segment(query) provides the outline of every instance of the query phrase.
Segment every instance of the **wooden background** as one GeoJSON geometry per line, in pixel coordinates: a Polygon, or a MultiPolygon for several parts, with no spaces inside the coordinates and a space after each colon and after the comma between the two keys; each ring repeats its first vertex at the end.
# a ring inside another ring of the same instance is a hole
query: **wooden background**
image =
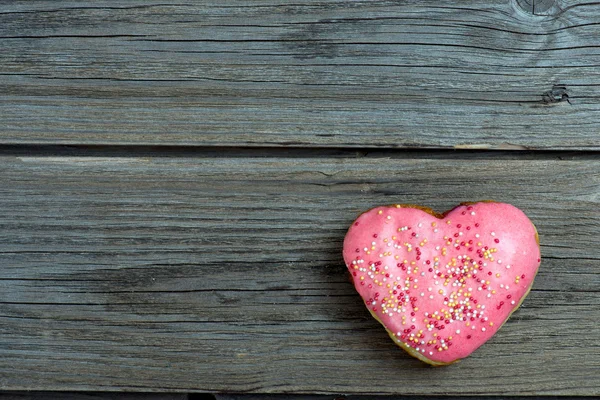
{"type": "Polygon", "coordinates": [[[473,0],[469,1],[231,0],[191,2],[124,1],[0,1],[0,391],[102,391],[259,394],[274,393],[425,395],[600,395],[600,132],[600,3],[585,1],[473,0]],[[499,333],[469,358],[447,368],[430,368],[397,348],[368,313],[347,277],[340,249],[347,226],[362,211],[379,204],[419,203],[443,212],[462,201],[492,199],[511,203],[524,210],[539,229],[543,261],[530,296],[499,333]]]}

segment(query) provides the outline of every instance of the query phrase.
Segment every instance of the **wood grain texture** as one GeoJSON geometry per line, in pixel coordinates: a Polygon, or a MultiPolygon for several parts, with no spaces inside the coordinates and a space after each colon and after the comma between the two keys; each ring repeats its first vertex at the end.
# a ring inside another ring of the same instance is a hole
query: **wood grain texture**
{"type": "MultiPolygon", "coordinates": [[[[201,400],[200,397],[197,399],[189,399],[188,394],[150,393],[99,393],[90,392],[86,393],[78,392],[6,392],[4,393],[0,392],[0,400],[201,400]]],[[[210,399],[201,399],[208,400],[210,399]]]]}
{"type": "Polygon", "coordinates": [[[20,1],[0,2],[0,143],[124,144],[234,146],[400,147],[409,148],[600,149],[597,127],[600,110],[600,2],[560,0],[537,16],[517,5],[524,1],[419,1],[273,0],[181,2],[127,1],[20,1]]]}
{"type": "Polygon", "coordinates": [[[0,372],[0,390],[121,390],[194,392],[405,394],[600,395],[599,373],[600,301],[597,249],[600,245],[600,157],[526,160],[485,159],[453,160],[425,156],[333,158],[249,158],[0,156],[0,372]],[[462,201],[490,198],[510,202],[523,209],[538,227],[544,260],[532,291],[523,306],[491,341],[462,363],[434,370],[409,356],[392,343],[378,323],[371,318],[348,280],[340,251],[346,228],[361,211],[378,204],[421,203],[443,211],[462,201]]]}

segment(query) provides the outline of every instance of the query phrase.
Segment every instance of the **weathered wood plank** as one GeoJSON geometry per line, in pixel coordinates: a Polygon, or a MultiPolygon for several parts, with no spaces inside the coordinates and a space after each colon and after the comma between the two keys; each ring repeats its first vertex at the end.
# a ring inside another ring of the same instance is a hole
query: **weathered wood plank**
{"type": "MultiPolygon", "coordinates": [[[[216,400],[372,400],[448,400],[450,396],[413,396],[399,395],[395,396],[383,395],[378,396],[368,395],[318,395],[302,394],[298,395],[278,394],[260,394],[256,395],[250,394],[215,394],[216,400]]],[[[581,400],[586,399],[589,397],[579,396],[528,396],[527,400],[581,400]]],[[[470,396],[469,398],[475,400],[516,400],[518,397],[510,396],[489,396],[484,395],[480,396],[470,396]]]]}
{"type": "Polygon", "coordinates": [[[171,1],[132,1],[89,2],[15,1],[0,4],[0,143],[49,143],[286,146],[391,147],[545,149],[600,149],[597,126],[600,104],[600,46],[600,2],[557,0],[556,6],[533,15],[519,8],[516,1],[434,1],[294,1],[223,1],[192,4],[171,1]]]}
{"type": "MultiPolygon", "coordinates": [[[[167,394],[145,393],[102,393],[62,392],[0,392],[0,399],[5,400],[188,400],[188,394],[167,394]]],[[[200,395],[198,398],[193,400],[201,400],[200,395]]]]}
{"type": "Polygon", "coordinates": [[[321,158],[54,157],[46,156],[0,157],[0,378],[0,390],[94,390],[195,391],[387,394],[529,394],[600,395],[598,346],[600,309],[598,254],[600,243],[600,161],[599,157],[529,160],[486,159],[450,160],[402,155],[402,157],[321,158]],[[544,261],[530,297],[494,339],[460,364],[441,369],[429,368],[397,349],[365,309],[348,280],[340,253],[346,227],[359,212],[380,203],[423,203],[443,211],[459,202],[480,198],[506,200],[522,208],[539,228],[544,261]]]}

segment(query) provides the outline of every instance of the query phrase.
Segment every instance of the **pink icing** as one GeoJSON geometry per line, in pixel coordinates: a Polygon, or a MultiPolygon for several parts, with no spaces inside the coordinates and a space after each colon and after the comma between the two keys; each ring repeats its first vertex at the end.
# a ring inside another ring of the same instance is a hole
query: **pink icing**
{"type": "Polygon", "coordinates": [[[343,256],[357,290],[370,310],[394,336],[395,340],[417,351],[422,357],[435,362],[448,363],[467,356],[492,337],[507,318],[519,305],[531,286],[540,263],[540,254],[535,228],[523,212],[511,205],[502,203],[478,203],[456,207],[441,220],[419,209],[396,206],[377,207],[359,216],[349,229],[344,242],[343,256]]]}

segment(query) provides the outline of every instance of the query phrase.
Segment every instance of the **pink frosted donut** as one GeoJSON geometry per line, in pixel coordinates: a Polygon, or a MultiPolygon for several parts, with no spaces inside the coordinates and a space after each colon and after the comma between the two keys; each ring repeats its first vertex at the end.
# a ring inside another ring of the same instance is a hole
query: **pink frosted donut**
{"type": "Polygon", "coordinates": [[[493,336],[514,311],[518,308],[530,290],[541,261],[538,235],[535,227],[522,211],[512,205],[488,201],[463,204],[443,214],[438,214],[427,208],[413,205],[398,205],[377,207],[360,215],[349,228],[344,241],[343,256],[356,288],[371,313],[385,328],[394,342],[416,358],[433,365],[446,365],[468,356],[493,336]]]}

